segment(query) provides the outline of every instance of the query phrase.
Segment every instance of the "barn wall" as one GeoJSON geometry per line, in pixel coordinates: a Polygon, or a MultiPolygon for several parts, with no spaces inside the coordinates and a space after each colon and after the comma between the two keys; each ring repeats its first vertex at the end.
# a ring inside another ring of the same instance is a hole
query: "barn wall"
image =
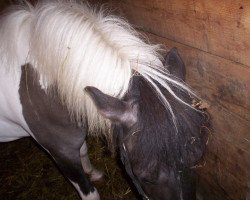
{"type": "Polygon", "coordinates": [[[145,33],[149,37],[152,42],[161,43],[165,44],[167,48],[176,47],[178,48],[187,68],[187,82],[210,104],[209,111],[211,114],[214,130],[209,142],[205,166],[199,169],[200,176],[201,190],[203,189],[204,199],[226,199],[245,200],[247,197],[248,183],[250,186],[250,1],[246,0],[202,0],[198,1],[194,0],[121,0],[118,1],[112,0],[108,3],[115,8],[116,12],[125,17],[137,28],[145,33]]]}

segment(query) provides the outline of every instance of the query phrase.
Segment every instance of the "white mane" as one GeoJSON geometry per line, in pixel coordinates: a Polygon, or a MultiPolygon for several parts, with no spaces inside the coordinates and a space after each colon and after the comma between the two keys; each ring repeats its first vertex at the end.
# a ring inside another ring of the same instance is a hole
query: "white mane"
{"type": "Polygon", "coordinates": [[[171,92],[177,99],[181,101],[173,92],[168,85],[170,82],[183,90],[190,91],[186,86],[172,78],[163,66],[159,53],[160,46],[147,44],[141,39],[136,31],[125,21],[117,17],[105,14],[103,11],[96,11],[85,4],[79,4],[74,1],[50,1],[48,2],[40,3],[33,7],[29,5],[24,8],[17,7],[3,18],[0,26],[0,53],[2,56],[1,61],[6,67],[13,66],[19,67],[26,62],[30,62],[42,77],[44,85],[51,86],[56,86],[63,102],[68,108],[71,114],[80,122],[87,116],[89,128],[92,132],[97,129],[107,130],[108,122],[98,115],[95,107],[83,90],[87,86],[92,86],[96,87],[105,93],[120,98],[127,92],[129,81],[134,72],[138,72],[149,81],[159,94],[167,108],[171,111],[174,121],[175,119],[174,114],[168,102],[155,84],[156,81],[171,92]]]}

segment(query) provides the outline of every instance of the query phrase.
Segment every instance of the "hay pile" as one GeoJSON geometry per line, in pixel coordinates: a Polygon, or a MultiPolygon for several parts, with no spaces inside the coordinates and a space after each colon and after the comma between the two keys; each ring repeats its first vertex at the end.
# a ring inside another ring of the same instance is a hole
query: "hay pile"
{"type": "MultiPolygon", "coordinates": [[[[77,193],[68,181],[63,176],[59,171],[54,163],[44,151],[39,147],[34,142],[31,138],[27,138],[8,143],[0,143],[0,200],[30,200],[34,199],[39,200],[75,200],[80,199],[77,193]]],[[[102,141],[95,138],[89,138],[88,140],[89,152],[90,158],[93,164],[99,169],[105,171],[106,176],[104,181],[98,183],[94,183],[98,190],[103,200],[133,200],[137,199],[132,191],[127,181],[123,172],[119,166],[119,161],[111,156],[102,141]]]]}

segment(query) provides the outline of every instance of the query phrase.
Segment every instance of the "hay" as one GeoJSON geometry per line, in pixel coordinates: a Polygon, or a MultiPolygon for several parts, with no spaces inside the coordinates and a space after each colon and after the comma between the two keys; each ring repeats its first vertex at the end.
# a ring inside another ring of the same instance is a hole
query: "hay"
{"type": "MultiPolygon", "coordinates": [[[[55,199],[59,200],[73,200],[80,199],[77,193],[68,181],[63,176],[49,157],[41,148],[34,144],[34,141],[30,138],[27,138],[8,143],[0,143],[0,200],[11,200],[15,199],[22,200],[32,199],[41,200],[55,199]]],[[[88,141],[90,147],[89,152],[90,158],[93,164],[99,169],[105,171],[106,176],[104,181],[98,183],[94,183],[98,190],[103,200],[117,200],[121,199],[126,200],[135,200],[136,198],[132,191],[130,186],[125,178],[124,174],[121,170],[116,159],[112,157],[101,141],[95,138],[89,138],[88,141]]]]}

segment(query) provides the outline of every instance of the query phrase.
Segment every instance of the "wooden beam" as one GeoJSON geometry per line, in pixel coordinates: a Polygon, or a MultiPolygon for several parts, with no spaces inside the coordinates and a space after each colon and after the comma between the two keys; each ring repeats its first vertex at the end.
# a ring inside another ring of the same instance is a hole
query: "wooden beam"
{"type": "Polygon", "coordinates": [[[215,0],[203,0],[199,1],[193,0],[159,0],[155,1],[147,0],[121,0],[119,6],[124,16],[137,27],[143,30],[178,42],[227,59],[238,62],[250,67],[250,1],[244,0],[239,0],[233,1],[223,0],[219,1],[215,0]]]}

